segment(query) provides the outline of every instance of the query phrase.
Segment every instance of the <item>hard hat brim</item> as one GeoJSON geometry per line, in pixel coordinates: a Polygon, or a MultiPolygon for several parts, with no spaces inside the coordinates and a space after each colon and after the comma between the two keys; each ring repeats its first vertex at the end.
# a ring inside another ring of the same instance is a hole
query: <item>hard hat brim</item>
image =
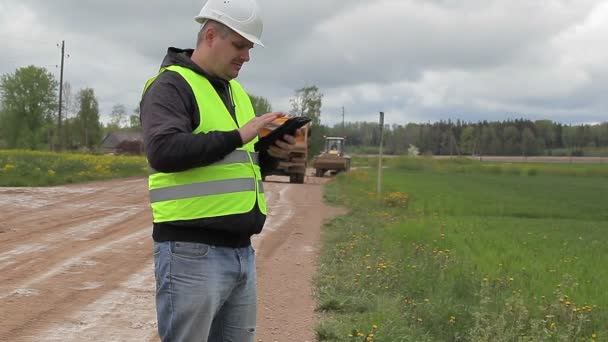
{"type": "Polygon", "coordinates": [[[238,34],[252,43],[253,43],[262,47],[264,47],[264,45],[261,41],[261,40],[250,34],[245,33],[240,30],[237,30],[231,27],[227,24],[215,18],[211,18],[204,16],[197,16],[193,19],[197,22],[202,25],[208,20],[213,20],[221,23],[225,25],[238,34]]]}

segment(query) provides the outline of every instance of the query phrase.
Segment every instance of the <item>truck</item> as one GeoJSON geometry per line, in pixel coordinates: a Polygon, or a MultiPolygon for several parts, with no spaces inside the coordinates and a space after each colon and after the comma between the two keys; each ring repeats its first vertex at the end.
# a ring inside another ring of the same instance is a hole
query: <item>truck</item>
{"type": "MultiPolygon", "coordinates": [[[[311,129],[311,124],[309,123],[300,128],[301,134],[295,137],[296,143],[285,160],[281,159],[278,165],[274,170],[270,171],[264,177],[268,175],[274,175],[289,176],[289,182],[300,184],[304,183],[307,164],[310,141],[311,129]]],[[[289,119],[289,117],[285,116],[274,120],[274,121],[262,128],[260,135],[265,136],[289,119]]]]}
{"type": "Polygon", "coordinates": [[[323,151],[313,159],[313,167],[315,170],[315,175],[318,177],[323,177],[326,172],[330,170],[330,173],[338,173],[343,171],[347,171],[350,169],[351,161],[351,157],[345,154],[344,148],[345,142],[345,137],[325,137],[325,147],[323,151]]]}

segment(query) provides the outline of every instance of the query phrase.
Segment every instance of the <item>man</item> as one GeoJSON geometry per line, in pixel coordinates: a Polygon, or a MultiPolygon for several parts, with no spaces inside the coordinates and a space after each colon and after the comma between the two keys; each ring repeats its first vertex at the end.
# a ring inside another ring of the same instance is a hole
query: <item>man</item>
{"type": "Polygon", "coordinates": [[[150,197],[154,220],[153,230],[158,330],[162,341],[254,341],[256,322],[256,284],[255,257],[250,238],[261,231],[266,217],[266,206],[262,184],[262,174],[277,164],[276,156],[284,155],[295,142],[293,136],[285,136],[287,143],[279,141],[267,151],[254,151],[260,128],[285,114],[276,112],[255,117],[248,95],[235,79],[244,63],[250,60],[249,51],[256,44],[261,45],[262,22],[255,0],[208,0],[195,20],[202,24],[195,50],[169,49],[158,75],[149,80],[145,87],[140,107],[146,153],[151,168],[149,177],[150,197]]]}

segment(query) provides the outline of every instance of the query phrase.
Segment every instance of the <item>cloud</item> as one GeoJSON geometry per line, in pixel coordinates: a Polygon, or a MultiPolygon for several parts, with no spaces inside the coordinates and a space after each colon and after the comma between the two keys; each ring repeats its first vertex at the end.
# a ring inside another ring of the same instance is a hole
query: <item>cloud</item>
{"type": "MultiPolygon", "coordinates": [[[[341,122],[343,105],[347,121],[377,121],[378,111],[385,111],[387,123],[425,122],[451,118],[469,121],[496,120],[518,117],[545,118],[568,123],[605,121],[608,103],[604,95],[608,77],[608,50],[604,41],[608,33],[608,0],[553,0],[539,1],[465,0],[461,1],[421,0],[292,0],[259,0],[265,16],[264,48],[255,48],[239,79],[251,93],[269,98],[274,108],[287,111],[295,89],[314,83],[324,93],[322,121],[331,124],[341,122]]],[[[6,0],[0,5],[0,38],[6,45],[0,60],[0,73],[13,72],[15,68],[31,64],[46,67],[58,75],[59,51],[56,44],[64,40],[70,57],[66,62],[65,78],[74,88],[91,87],[95,89],[103,113],[108,114],[114,104],[123,103],[130,109],[137,106],[144,82],[155,73],[168,46],[193,47],[198,26],[192,19],[199,11],[204,1],[177,1],[144,0],[89,2],[78,1],[6,0]]]]}

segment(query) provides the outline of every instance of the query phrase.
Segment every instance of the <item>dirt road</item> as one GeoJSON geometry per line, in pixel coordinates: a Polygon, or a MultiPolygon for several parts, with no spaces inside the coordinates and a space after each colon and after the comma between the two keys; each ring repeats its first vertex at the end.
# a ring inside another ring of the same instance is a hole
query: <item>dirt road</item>
{"type": "MultiPolygon", "coordinates": [[[[0,188],[0,204],[2,208],[0,219],[0,341],[158,341],[154,303],[154,286],[150,214],[146,180],[140,178],[45,188],[0,188]]],[[[258,265],[258,341],[314,341],[313,327],[315,323],[314,302],[311,296],[311,282],[322,221],[339,212],[322,204],[322,179],[308,177],[306,185],[288,185],[283,177],[270,177],[265,187],[270,209],[264,232],[254,238],[258,265]]]]}

